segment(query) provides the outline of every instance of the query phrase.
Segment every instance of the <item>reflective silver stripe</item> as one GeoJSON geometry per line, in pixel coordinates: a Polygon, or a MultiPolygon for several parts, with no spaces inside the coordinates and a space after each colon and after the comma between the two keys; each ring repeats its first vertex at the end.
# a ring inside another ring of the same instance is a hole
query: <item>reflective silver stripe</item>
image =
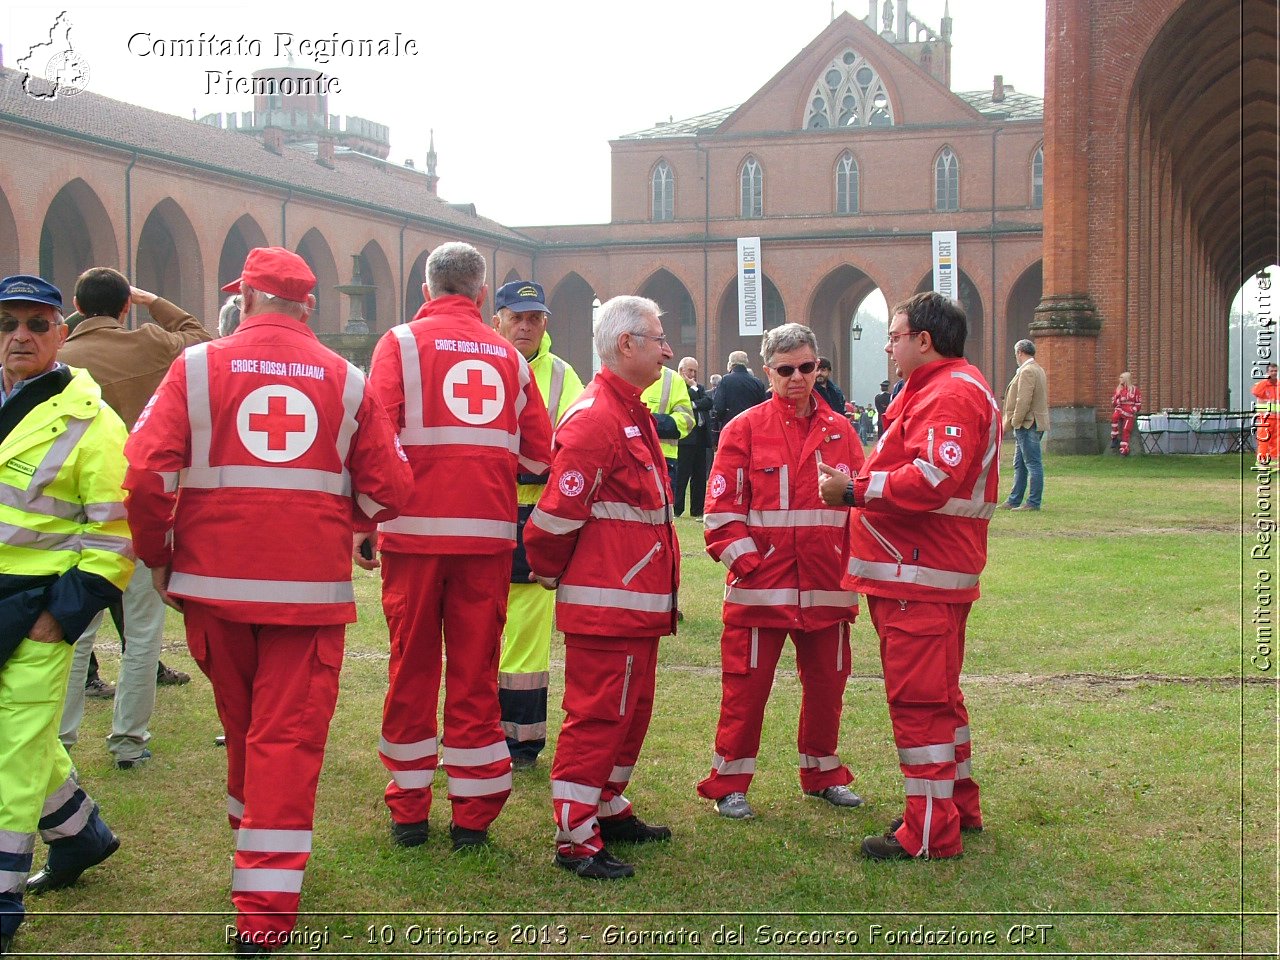
{"type": "Polygon", "coordinates": [[[661,548],[661,542],[657,542],[622,578],[621,583],[626,587],[637,576],[644,567],[648,565],[656,554],[660,552],[661,548]]]}
{"type": "Polygon", "coordinates": [[[13,893],[25,890],[25,885],[29,875],[28,871],[4,871],[0,870],[0,892],[7,893],[13,893]]]}
{"type": "Polygon", "coordinates": [[[709,513],[704,516],[704,528],[707,530],[715,530],[734,522],[747,522],[747,514],[723,513],[716,513],[709,513]]]}
{"type": "Polygon", "coordinates": [[[312,830],[240,828],[237,833],[236,849],[241,851],[273,853],[310,853],[312,849],[312,830]]]}
{"type": "Polygon", "coordinates": [[[549,671],[544,671],[525,673],[516,673],[500,672],[498,676],[498,683],[499,689],[516,690],[539,690],[545,688],[549,685],[549,671]]]}
{"type": "Polygon", "coordinates": [[[359,494],[356,499],[357,506],[370,520],[387,508],[374,500],[365,494],[359,494]]]}
{"type": "Polygon", "coordinates": [[[176,471],[154,471],[155,475],[159,477],[162,483],[164,492],[168,493],[172,493],[177,490],[180,473],[176,471]]]}
{"type": "Polygon", "coordinates": [[[476,537],[511,540],[516,538],[516,523],[506,521],[472,518],[400,516],[382,523],[380,529],[386,533],[408,534],[422,536],[463,537],[476,537]]]}
{"type": "Polygon", "coordinates": [[[107,502],[87,503],[83,505],[84,515],[87,521],[97,523],[104,523],[126,519],[127,515],[123,501],[105,501],[107,502]]]}
{"type": "Polygon", "coordinates": [[[215,467],[193,467],[187,470],[182,479],[182,486],[187,489],[253,488],[325,493],[345,497],[351,494],[350,476],[344,471],[340,473],[315,469],[252,465],[223,465],[215,467]]]}
{"type": "Polygon", "coordinates": [[[47,816],[60,810],[74,795],[79,788],[75,781],[68,777],[56,790],[45,799],[41,811],[41,817],[47,816]]]}
{"type": "Polygon", "coordinates": [[[910,796],[926,796],[944,799],[953,797],[954,780],[933,780],[920,778],[904,777],[905,787],[905,795],[910,796]]]}
{"type": "Polygon", "coordinates": [[[753,538],[746,537],[731,542],[721,553],[720,562],[728,567],[738,558],[749,553],[758,553],[758,548],[753,538]]]}
{"type": "Polygon", "coordinates": [[[594,405],[595,397],[584,397],[575,401],[564,413],[556,427],[562,425],[573,415],[594,405]]]}
{"type": "Polygon", "coordinates": [[[547,725],[545,721],[531,724],[520,724],[509,721],[501,721],[501,727],[506,737],[521,742],[546,738],[547,732],[547,725]]]}
{"type": "Polygon", "coordinates": [[[536,506],[530,517],[530,523],[548,533],[555,535],[563,535],[574,532],[585,524],[586,520],[579,520],[563,518],[546,512],[536,506]]]}
{"type": "Polygon", "coordinates": [[[638,522],[653,525],[665,524],[669,519],[668,508],[654,509],[642,509],[626,503],[598,501],[592,504],[591,513],[593,518],[638,522]]]}
{"type": "Polygon", "coordinates": [[[634,772],[634,766],[618,766],[614,765],[607,782],[625,784],[629,782],[634,772]]]}
{"type": "Polygon", "coordinates": [[[74,813],[60,824],[50,829],[40,830],[41,837],[47,843],[62,839],[73,837],[82,831],[86,826],[95,809],[94,802],[86,795],[81,793],[82,800],[74,813]]]}
{"type": "Polygon", "coordinates": [[[971,735],[970,730],[970,726],[967,724],[956,728],[954,739],[954,743],[957,745],[970,742],[971,735]]]}
{"type": "Polygon", "coordinates": [[[557,593],[558,601],[567,604],[602,607],[654,613],[669,612],[672,608],[672,595],[633,592],[625,590],[561,584],[557,593]]]}
{"type": "Polygon", "coordinates": [[[546,473],[549,469],[549,464],[541,461],[532,460],[522,455],[518,455],[517,459],[520,466],[525,472],[538,476],[546,473]]]}
{"type": "Polygon", "coordinates": [[[966,500],[958,498],[950,498],[946,504],[930,512],[935,514],[983,519],[990,519],[994,514],[997,508],[997,504],[981,500],[966,500]]]}
{"type": "Polygon", "coordinates": [[[834,607],[843,607],[855,605],[857,601],[857,593],[850,591],[799,591],[799,607],[806,608],[831,606],[834,607]]]}
{"type": "Polygon", "coordinates": [[[950,477],[947,473],[933,464],[920,458],[916,458],[913,462],[915,466],[919,469],[930,486],[935,488],[950,477]]]}
{"type": "Polygon", "coordinates": [[[979,576],[912,565],[863,561],[852,557],[849,562],[848,571],[851,575],[882,581],[912,583],[942,589],[969,589],[979,584],[979,576]]]}
{"type": "Polygon", "coordinates": [[[381,736],[379,744],[379,752],[390,759],[403,762],[411,761],[436,756],[438,749],[438,741],[435,737],[411,743],[393,743],[381,736]]]}
{"type": "Polygon", "coordinates": [[[454,776],[448,777],[448,791],[451,796],[466,797],[491,796],[510,790],[512,786],[512,776],[510,772],[500,776],[491,778],[465,778],[454,776]]]}
{"type": "Polygon", "coordinates": [[[407,790],[418,789],[425,789],[431,786],[434,777],[435,769],[426,770],[391,771],[392,778],[397,787],[407,790]]]}
{"type": "MultiPolygon", "coordinates": [[[[62,500],[49,496],[31,496],[38,493],[38,489],[24,490],[0,482],[0,505],[8,506],[21,511],[54,518],[79,522],[88,514],[88,510],[100,506],[62,500]]],[[[101,522],[123,518],[123,504],[118,504],[121,511],[120,516],[88,517],[101,522]]]]}
{"type": "Polygon", "coordinates": [[[132,538],[101,534],[86,534],[81,537],[81,550],[97,550],[116,554],[130,558],[134,557],[132,538]]]}
{"type": "Polygon", "coordinates": [[[409,324],[399,324],[391,328],[398,341],[401,359],[405,425],[400,437],[402,445],[408,445],[405,436],[406,432],[424,427],[423,412],[423,392],[421,372],[421,363],[415,338],[409,324]]]}
{"type": "Polygon", "coordinates": [[[534,378],[530,365],[523,355],[516,351],[515,355],[518,363],[518,389],[514,404],[514,413],[518,419],[528,402],[527,387],[534,378]]]}
{"type": "Polygon", "coordinates": [[[80,537],[75,534],[47,531],[38,531],[0,521],[0,543],[9,546],[19,546],[46,551],[59,551],[80,552],[80,537]]]}
{"type": "Polygon", "coordinates": [[[844,510],[751,510],[746,519],[749,526],[768,528],[778,528],[826,526],[843,528],[848,518],[848,513],[844,510]]]}
{"type": "Polygon", "coordinates": [[[756,770],[757,758],[752,756],[731,761],[726,761],[720,754],[714,754],[711,767],[721,776],[728,776],[750,774],[754,774],[756,770]]]}
{"type": "Polygon", "coordinates": [[[351,580],[335,581],[300,581],[260,580],[214,577],[178,572],[171,576],[169,592],[200,599],[256,602],[318,604],[347,603],[355,601],[351,580]]]}
{"type": "Polygon", "coordinates": [[[344,465],[342,472],[346,473],[346,465],[354,435],[359,426],[357,416],[365,394],[366,383],[364,373],[351,363],[347,363],[345,380],[342,397],[344,415],[336,437],[336,446],[339,462],[344,465]]]}
{"type": "Polygon", "coordinates": [[[212,426],[211,421],[212,414],[209,396],[209,376],[208,372],[207,343],[200,343],[190,347],[182,354],[187,383],[187,411],[191,438],[190,469],[208,468],[209,464],[212,426]]]}
{"type": "Polygon", "coordinates": [[[228,815],[237,819],[243,818],[245,810],[244,804],[230,795],[227,795],[226,802],[228,815]]]}
{"type": "Polygon", "coordinates": [[[906,748],[898,748],[899,763],[906,765],[945,763],[955,761],[955,744],[948,743],[906,748]]]}
{"type": "Polygon", "coordinates": [[[931,832],[933,809],[933,802],[934,798],[932,793],[927,793],[925,803],[925,811],[923,819],[922,832],[922,848],[919,855],[928,859],[931,832]]]}
{"type": "Polygon", "coordinates": [[[758,666],[758,651],[759,643],[758,628],[752,627],[750,636],[749,669],[756,669],[758,666]]]}
{"type": "MultiPolygon", "coordinates": [[[[588,821],[571,830],[565,830],[558,820],[555,838],[556,842],[571,842],[577,845],[582,845],[594,837],[598,822],[597,817],[592,816],[588,821]]],[[[563,815],[567,821],[567,804],[563,815]]]]}
{"type": "Polygon", "coordinates": [[[673,382],[675,376],[674,372],[664,366],[662,377],[662,387],[660,395],[659,407],[657,412],[660,414],[668,414],[673,382]]]}
{"type": "Polygon", "coordinates": [[[443,764],[447,767],[476,767],[509,759],[510,755],[505,740],[500,740],[489,745],[476,748],[458,748],[445,744],[443,751],[443,764]]]}
{"type": "Polygon", "coordinates": [[[300,893],[304,874],[304,870],[234,868],[232,874],[232,883],[231,888],[233,892],[259,892],[300,893]]]}
{"type": "Polygon", "coordinates": [[[615,816],[624,812],[627,808],[631,806],[631,802],[623,794],[619,794],[609,801],[601,801],[597,808],[598,816],[605,816],[603,817],[615,816]]]}
{"type": "Polygon", "coordinates": [[[415,427],[407,426],[400,431],[399,438],[402,446],[409,447],[456,445],[492,447],[504,449],[514,453],[518,451],[518,439],[509,431],[499,428],[475,426],[459,427],[455,426],[415,427]]]}
{"type": "Polygon", "coordinates": [[[50,485],[67,462],[75,448],[88,431],[94,420],[70,418],[65,421],[65,430],[53,440],[29,482],[28,489],[32,491],[41,491],[50,485]]]}
{"type": "Polygon", "coordinates": [[[869,483],[864,497],[867,501],[884,496],[885,488],[889,474],[885,471],[872,471],[869,476],[869,483]]]}
{"type": "Polygon", "coordinates": [[[789,470],[789,466],[785,464],[780,467],[779,486],[779,503],[780,509],[785,511],[790,509],[789,470]]]}
{"type": "Polygon", "coordinates": [[[956,764],[956,780],[972,779],[972,760],[964,760],[956,764]]]}
{"type": "Polygon", "coordinates": [[[30,854],[34,851],[35,834],[31,832],[0,830],[0,852],[9,854],[20,855],[30,854]]]}
{"type": "Polygon", "coordinates": [[[581,804],[598,805],[601,793],[601,788],[570,781],[552,780],[551,785],[553,800],[565,800],[581,804]]]}
{"type": "Polygon", "coordinates": [[[799,591],[792,589],[781,588],[775,589],[750,589],[730,585],[726,587],[724,600],[728,602],[750,606],[799,605],[799,591]]]}
{"type": "Polygon", "coordinates": [[[549,397],[547,403],[549,417],[552,427],[555,427],[564,386],[566,365],[559,357],[551,356],[551,373],[549,387],[549,397]]]}
{"type": "Polygon", "coordinates": [[[818,757],[813,755],[799,754],[799,768],[804,769],[817,769],[820,773],[839,768],[841,764],[839,757],[834,755],[818,757]]]}

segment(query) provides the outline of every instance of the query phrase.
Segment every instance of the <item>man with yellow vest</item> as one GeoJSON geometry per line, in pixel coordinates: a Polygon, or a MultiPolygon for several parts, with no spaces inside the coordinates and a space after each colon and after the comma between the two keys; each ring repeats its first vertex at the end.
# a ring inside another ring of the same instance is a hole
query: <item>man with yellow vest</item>
{"type": "MultiPolygon", "coordinates": [[[[501,721],[514,770],[532,769],[546,741],[550,640],[554,622],[555,594],[532,582],[523,544],[524,527],[545,486],[547,476],[521,472],[517,477],[518,522],[499,671],[499,694],[501,721]]],[[[542,285],[529,281],[518,280],[503,285],[496,293],[492,327],[525,357],[547,407],[552,427],[583,391],[583,384],[571,366],[551,352],[551,337],[546,331],[549,314],[542,285]]]]}
{"type": "MultiPolygon", "coordinates": [[[[664,366],[661,377],[642,392],[641,399],[653,413],[660,443],[667,466],[671,484],[674,490],[677,480],[678,450],[679,441],[689,435],[696,425],[696,419],[685,379],[672,369],[664,366]]],[[[669,345],[669,341],[663,336],[663,342],[669,345]]]]}
{"type": "Polygon", "coordinates": [[[123,502],[125,427],[86,371],[57,362],[57,351],[67,337],[60,290],[40,277],[20,275],[0,279],[0,649],[0,954],[7,953],[23,917],[23,895],[70,887],[83,871],[113,855],[120,843],[102,819],[97,806],[73,778],[70,758],[58,739],[58,728],[75,642],[96,613],[120,597],[135,565],[123,502]],[[37,830],[50,848],[47,865],[28,880],[37,830]]]}

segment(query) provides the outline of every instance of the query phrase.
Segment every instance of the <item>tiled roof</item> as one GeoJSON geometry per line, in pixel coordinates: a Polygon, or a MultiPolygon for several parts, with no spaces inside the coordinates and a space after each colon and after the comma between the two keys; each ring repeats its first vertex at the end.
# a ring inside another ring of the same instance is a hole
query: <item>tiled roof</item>
{"type": "Polygon", "coordinates": [[[993,90],[957,92],[956,96],[968,103],[985,116],[1019,121],[1043,119],[1043,99],[1034,95],[1017,92],[1006,86],[1003,101],[997,102],[992,99],[993,90]]]}
{"type": "Polygon", "coordinates": [[[313,154],[286,147],[282,156],[266,150],[261,139],[111,99],[88,91],[44,101],[22,91],[22,72],[0,67],[0,130],[6,122],[29,127],[37,124],[72,136],[88,137],[108,145],[180,163],[186,162],[229,175],[267,180],[285,187],[314,193],[334,202],[370,205],[458,230],[527,243],[529,239],[491,219],[466,213],[429,192],[423,174],[421,187],[405,179],[415,174],[371,157],[369,162],[339,160],[334,170],[317,163],[313,154]]]}
{"type": "Polygon", "coordinates": [[[621,136],[617,139],[639,139],[690,136],[716,128],[737,109],[736,105],[678,121],[660,122],[650,128],[621,136]]]}

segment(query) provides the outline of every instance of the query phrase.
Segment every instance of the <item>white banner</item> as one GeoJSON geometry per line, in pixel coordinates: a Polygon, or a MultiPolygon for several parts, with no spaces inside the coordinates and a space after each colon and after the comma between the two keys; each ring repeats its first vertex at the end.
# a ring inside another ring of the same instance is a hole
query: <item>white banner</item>
{"type": "Polygon", "coordinates": [[[952,300],[958,300],[958,269],[956,259],[956,251],[957,235],[955,231],[935,231],[932,235],[932,240],[934,291],[952,300]]]}
{"type": "Polygon", "coordinates": [[[739,333],[743,336],[758,336],[763,334],[764,324],[763,284],[760,251],[760,239],[755,237],[737,239],[738,265],[738,293],[739,333]]]}

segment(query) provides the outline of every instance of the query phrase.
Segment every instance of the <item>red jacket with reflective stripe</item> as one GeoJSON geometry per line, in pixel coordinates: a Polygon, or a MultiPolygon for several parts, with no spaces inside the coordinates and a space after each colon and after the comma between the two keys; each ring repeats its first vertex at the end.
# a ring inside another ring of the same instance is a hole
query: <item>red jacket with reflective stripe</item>
{"type": "Polygon", "coordinates": [[[206,604],[227,620],[258,623],[334,624],[355,621],[350,562],[353,525],[393,517],[409,499],[412,477],[387,418],[359,370],[322,345],[303,323],[280,314],[248,317],[231,337],[191,347],[175,362],[137,422],[124,450],[130,462],[124,484],[137,555],[150,567],[171,565],[170,593],[206,604]]]}
{"type": "Polygon", "coordinates": [[[516,473],[544,474],[550,459],[551,426],[545,405],[526,359],[483,321],[475,301],[449,294],[426,302],[411,323],[395,326],[377,343],[369,381],[380,397],[414,469],[414,495],[399,518],[381,525],[381,549],[387,552],[482,555],[509,551],[515,546],[517,510],[516,473]]]}
{"type": "Polygon", "coordinates": [[[670,481],[652,415],[637,389],[607,369],[603,369],[563,416],[556,430],[554,453],[548,483],[524,531],[524,543],[531,569],[542,578],[558,579],[556,624],[562,632],[606,636],[658,636],[675,633],[679,548],[672,518],[670,481]]]}
{"type": "Polygon", "coordinates": [[[854,483],[856,508],[850,516],[849,563],[844,585],[865,594],[895,598],[962,603],[979,598],[979,576],[986,563],[988,524],[998,501],[998,473],[1001,418],[998,406],[980,371],[962,358],[947,358],[915,369],[884,415],[885,430],[854,483]]]}
{"type": "Polygon", "coordinates": [[[725,624],[810,631],[856,617],[857,595],[841,586],[848,508],[825,506],[818,492],[818,462],[855,474],[865,458],[854,428],[816,393],[812,394],[815,409],[803,439],[796,426],[795,403],[777,395],[739,415],[723,428],[709,480],[704,520],[707,549],[711,556],[728,567],[723,617],[725,624]]]}

